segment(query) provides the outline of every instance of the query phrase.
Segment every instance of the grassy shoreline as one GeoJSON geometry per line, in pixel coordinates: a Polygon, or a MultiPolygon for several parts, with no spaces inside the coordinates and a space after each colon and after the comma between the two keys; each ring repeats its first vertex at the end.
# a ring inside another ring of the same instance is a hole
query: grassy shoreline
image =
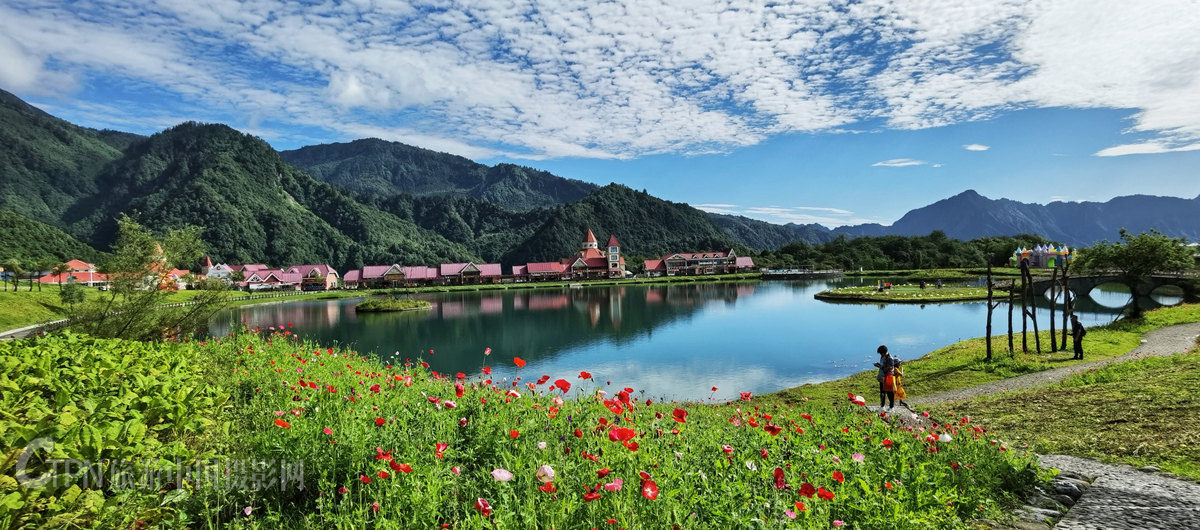
{"type": "MultiPolygon", "coordinates": [[[[901,358],[905,361],[905,389],[910,397],[966,388],[1038,371],[1120,356],[1136,348],[1142,336],[1150,330],[1175,324],[1200,321],[1200,304],[1183,304],[1149,311],[1138,321],[1120,320],[1107,325],[1090,328],[1085,342],[1087,354],[1084,361],[1071,360],[1072,353],[1064,350],[1054,353],[1049,353],[1049,331],[1041,331],[1043,351],[1040,355],[1032,351],[1034,340],[1029,336],[1030,352],[1021,352],[1021,338],[1018,332],[1014,337],[1017,351],[1011,355],[1007,350],[1007,334],[992,336],[994,360],[990,363],[984,362],[985,343],[983,337],[970,339],[949,345],[914,359],[901,358]]],[[[831,381],[803,385],[758,397],[765,402],[797,402],[805,399],[822,403],[837,403],[849,392],[870,396],[877,387],[874,369],[831,381]]]]}
{"type": "MultiPolygon", "coordinates": [[[[942,302],[958,302],[987,300],[987,289],[983,287],[955,286],[945,286],[941,288],[934,286],[927,286],[923,289],[915,285],[893,285],[892,287],[881,292],[875,286],[847,287],[823,291],[813,295],[817,300],[840,302],[866,302],[911,303],[920,304],[942,302]]],[[[997,291],[996,297],[1005,293],[997,291]]]]}

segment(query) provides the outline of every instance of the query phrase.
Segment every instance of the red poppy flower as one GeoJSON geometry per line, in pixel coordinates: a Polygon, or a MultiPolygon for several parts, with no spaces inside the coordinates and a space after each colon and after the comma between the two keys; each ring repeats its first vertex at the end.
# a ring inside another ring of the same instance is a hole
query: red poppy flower
{"type": "Polygon", "coordinates": [[[581,379],[591,379],[593,375],[586,371],[581,371],[578,377],[581,379]]]}
{"type": "Polygon", "coordinates": [[[550,375],[542,375],[536,382],[537,385],[545,384],[550,379],[550,375]]]}
{"type": "Polygon", "coordinates": [[[290,428],[290,423],[284,420],[280,419],[275,419],[277,420],[274,420],[275,425],[282,428],[290,428]]]}
{"type": "Polygon", "coordinates": [[[331,385],[329,386],[327,386],[327,391],[330,393],[337,393],[337,389],[331,385]]]}
{"type": "Polygon", "coordinates": [[[547,493],[555,493],[556,489],[552,482],[547,482],[537,488],[540,490],[547,493]]]}
{"type": "Polygon", "coordinates": [[[716,392],[718,389],[718,387],[714,386],[710,389],[714,392],[716,392]]]}
{"type": "Polygon", "coordinates": [[[463,397],[465,390],[464,385],[460,382],[455,382],[455,395],[459,398],[463,397]]]}
{"type": "Polygon", "coordinates": [[[826,490],[822,487],[823,488],[818,488],[817,497],[824,500],[832,500],[835,496],[834,492],[826,490]]]}
{"type": "Polygon", "coordinates": [[[488,501],[482,498],[478,498],[475,503],[474,508],[482,514],[485,518],[489,516],[494,512],[488,501]]]}
{"type": "Polygon", "coordinates": [[[642,496],[650,500],[655,500],[659,494],[659,490],[657,484],[652,480],[647,479],[642,482],[641,492],[642,496]]]}
{"type": "Polygon", "coordinates": [[[420,363],[423,368],[429,368],[429,364],[426,362],[422,361],[420,363]]]}
{"type": "Polygon", "coordinates": [[[885,488],[890,489],[894,489],[893,485],[889,482],[885,482],[884,484],[885,488]]]}
{"type": "Polygon", "coordinates": [[[492,371],[491,367],[486,366],[482,368],[482,373],[485,375],[491,375],[492,371]]]}
{"type": "Polygon", "coordinates": [[[733,447],[732,447],[728,445],[723,445],[721,448],[725,453],[729,454],[733,452],[734,451],[733,447]]]}
{"type": "Polygon", "coordinates": [[[510,434],[509,432],[511,438],[514,439],[518,438],[518,437],[520,433],[516,430],[510,430],[510,434]]]}
{"type": "Polygon", "coordinates": [[[682,423],[686,423],[686,418],[688,414],[686,410],[679,408],[674,408],[673,413],[673,419],[678,422],[682,423]]]}
{"type": "Polygon", "coordinates": [[[370,391],[374,393],[379,393],[380,391],[380,386],[379,384],[375,384],[370,387],[369,388],[370,391]]]}
{"type": "Polygon", "coordinates": [[[376,501],[372,503],[371,508],[374,514],[379,512],[381,508],[379,503],[377,502],[379,501],[376,501]]]}
{"type": "Polygon", "coordinates": [[[380,479],[388,479],[392,476],[386,471],[381,470],[377,472],[377,474],[380,479]]]}
{"type": "Polygon", "coordinates": [[[526,361],[518,357],[514,357],[514,364],[519,367],[523,367],[526,365],[526,361]]]}
{"type": "Polygon", "coordinates": [[[797,511],[806,511],[806,506],[804,503],[800,501],[795,501],[795,506],[797,511]]]}
{"type": "Polygon", "coordinates": [[[332,429],[328,427],[326,427],[323,429],[323,433],[326,435],[332,435],[333,433],[332,429]]]}
{"type": "Polygon", "coordinates": [[[598,478],[602,479],[609,475],[611,471],[607,468],[603,468],[603,469],[597,471],[598,478]]]}
{"type": "Polygon", "coordinates": [[[435,443],[435,456],[439,459],[443,458],[445,450],[448,448],[448,444],[444,443],[435,443]]]}
{"type": "Polygon", "coordinates": [[[554,382],[554,386],[562,390],[563,394],[568,393],[571,387],[571,383],[563,379],[558,379],[554,382]]]}
{"type": "Polygon", "coordinates": [[[578,438],[582,438],[583,434],[581,430],[580,429],[576,429],[574,432],[574,436],[575,436],[578,438]]]}
{"type": "Polygon", "coordinates": [[[760,449],[760,454],[762,459],[764,459],[768,458],[768,451],[764,448],[765,449],[760,449]]]}
{"type": "Polygon", "coordinates": [[[635,441],[629,441],[621,443],[632,452],[636,452],[639,448],[639,444],[635,441]]]}
{"type": "Polygon", "coordinates": [[[637,434],[634,430],[626,428],[617,428],[609,431],[609,439],[614,442],[619,441],[623,442],[631,439],[637,434]]]}
{"type": "Polygon", "coordinates": [[[799,493],[805,497],[812,498],[817,491],[813,485],[809,483],[805,482],[799,489],[799,493]]]}
{"type": "Polygon", "coordinates": [[[778,435],[782,430],[782,428],[773,424],[767,424],[764,428],[764,430],[772,435],[778,435]]]}
{"type": "Polygon", "coordinates": [[[776,489],[783,489],[787,488],[785,481],[785,474],[782,468],[778,467],[774,469],[773,475],[774,479],[774,484],[776,489]]]}
{"type": "Polygon", "coordinates": [[[594,500],[598,499],[602,496],[599,492],[595,492],[589,491],[584,494],[584,499],[586,502],[590,502],[594,500]]]}
{"type": "Polygon", "coordinates": [[[371,479],[365,475],[360,475],[360,481],[365,484],[370,483],[371,479]]]}
{"type": "Polygon", "coordinates": [[[843,483],[845,479],[843,473],[840,471],[834,471],[832,474],[832,478],[838,482],[843,483]]]}
{"type": "Polygon", "coordinates": [[[748,392],[742,391],[743,392],[739,392],[741,400],[748,401],[750,400],[752,396],[752,392],[748,392]]]}
{"type": "Polygon", "coordinates": [[[384,425],[387,422],[381,417],[377,417],[375,420],[375,424],[380,427],[384,425]]]}
{"type": "Polygon", "coordinates": [[[413,469],[408,463],[400,464],[393,461],[389,463],[389,467],[395,471],[400,472],[407,473],[411,473],[413,469]]]}
{"type": "Polygon", "coordinates": [[[812,416],[806,413],[802,413],[801,417],[811,422],[812,422],[812,416]]]}
{"type": "Polygon", "coordinates": [[[893,445],[893,441],[889,439],[886,439],[882,441],[882,445],[889,448],[893,445]]]}

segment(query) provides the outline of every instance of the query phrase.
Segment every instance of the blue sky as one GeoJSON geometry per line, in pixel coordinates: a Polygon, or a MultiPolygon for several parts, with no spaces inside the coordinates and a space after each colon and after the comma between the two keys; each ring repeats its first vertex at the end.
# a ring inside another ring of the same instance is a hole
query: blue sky
{"type": "Polygon", "coordinates": [[[485,163],[509,161],[599,183],[614,181],[713,211],[743,214],[773,222],[891,223],[906,211],[968,189],[1023,201],[1098,200],[1134,193],[1195,197],[1200,189],[1200,11],[1194,1],[971,1],[835,0],[800,2],[708,1],[477,0],[467,5],[444,1],[369,0],[283,3],[265,0],[157,0],[153,2],[10,0],[0,6],[0,86],[59,116],[84,125],[150,133],[186,120],[222,122],[266,139],[279,149],[372,136],[468,156],[485,163]]]}

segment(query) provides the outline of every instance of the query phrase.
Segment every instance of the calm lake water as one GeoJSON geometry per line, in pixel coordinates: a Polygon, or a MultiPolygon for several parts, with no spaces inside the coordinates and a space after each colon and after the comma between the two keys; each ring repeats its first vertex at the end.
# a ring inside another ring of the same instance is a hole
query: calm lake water
{"type": "MultiPolygon", "coordinates": [[[[878,345],[885,344],[901,359],[912,359],[953,342],[983,335],[986,312],[984,302],[924,305],[827,303],[813,299],[813,294],[831,287],[860,284],[858,278],[832,281],[713,283],[708,284],[567,288],[501,292],[424,294],[412,296],[433,303],[429,311],[356,315],[354,300],[300,302],[232,308],[218,315],[209,330],[219,336],[242,327],[292,324],[301,337],[330,345],[339,344],[398,363],[407,358],[426,360],[435,371],[478,375],[484,366],[492,366],[495,381],[518,376],[530,381],[544,374],[582,384],[576,377],[582,369],[591,372],[598,384],[644,390],[647,396],[694,400],[736,398],[738,391],[769,392],[809,382],[827,381],[870,368],[878,345]],[[513,363],[514,355],[529,362],[519,370],[513,363]]],[[[1129,297],[1127,291],[1098,289],[1076,306],[1086,325],[1111,322],[1129,297]]],[[[1006,312],[996,310],[994,329],[1001,334],[1006,327],[1006,312]]],[[[1039,311],[1039,326],[1048,327],[1048,308],[1039,311]]],[[[1178,303],[1178,296],[1156,296],[1158,303],[1178,303]]]]}

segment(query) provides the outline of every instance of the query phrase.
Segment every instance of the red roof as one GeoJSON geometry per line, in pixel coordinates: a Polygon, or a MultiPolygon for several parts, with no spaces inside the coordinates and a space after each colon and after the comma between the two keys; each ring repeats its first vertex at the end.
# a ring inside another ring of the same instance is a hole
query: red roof
{"type": "Polygon", "coordinates": [[[528,273],[533,274],[562,273],[566,267],[564,264],[557,262],[539,262],[537,263],[528,263],[526,266],[528,273]]]}
{"type": "Polygon", "coordinates": [[[589,227],[582,242],[587,243],[596,243],[598,242],[596,237],[589,227]]]}
{"type": "Polygon", "coordinates": [[[607,268],[607,260],[601,256],[596,258],[585,258],[584,261],[589,268],[607,268]]]}
{"type": "Polygon", "coordinates": [[[210,257],[206,255],[204,258],[203,265],[205,267],[211,267],[214,265],[213,264],[210,257]]]}
{"type": "Polygon", "coordinates": [[[370,265],[362,267],[360,281],[381,278],[386,274],[388,270],[392,268],[392,265],[370,265]]]}
{"type": "Polygon", "coordinates": [[[461,275],[463,270],[469,265],[474,265],[480,272],[480,276],[487,277],[502,276],[502,266],[499,264],[485,264],[463,263],[450,263],[448,264],[441,264],[439,268],[439,272],[441,276],[454,276],[461,275]]]}
{"type": "Polygon", "coordinates": [[[65,263],[71,272],[86,271],[93,270],[96,265],[89,263],[76,259],[71,260],[65,263]]]}
{"type": "Polygon", "coordinates": [[[663,260],[677,256],[677,255],[685,259],[691,260],[717,258],[723,258],[727,257],[727,251],[705,251],[707,252],[683,253],[672,253],[663,256],[663,260]]]}
{"type": "Polygon", "coordinates": [[[321,276],[327,276],[331,271],[336,275],[336,271],[326,264],[306,264],[304,265],[295,265],[287,269],[287,272],[300,274],[306,277],[314,270],[318,270],[321,276]]]}
{"type": "Polygon", "coordinates": [[[616,235],[610,235],[606,246],[609,247],[619,247],[620,245],[615,236],[616,235]]]}
{"type": "Polygon", "coordinates": [[[361,277],[362,271],[359,269],[355,269],[353,270],[347,271],[344,277],[344,282],[359,282],[361,277]]]}
{"type": "Polygon", "coordinates": [[[512,268],[512,276],[523,276],[527,274],[526,265],[514,265],[512,268]]]}
{"type": "Polygon", "coordinates": [[[591,248],[578,251],[574,257],[587,259],[594,258],[599,258],[603,259],[605,257],[605,253],[597,249],[591,248]]]}
{"type": "Polygon", "coordinates": [[[438,278],[438,269],[424,266],[407,266],[405,267],[401,267],[406,280],[432,280],[438,278]]]}
{"type": "Polygon", "coordinates": [[[644,268],[648,271],[652,271],[665,270],[664,260],[654,260],[648,259],[644,261],[644,268]]]}
{"type": "Polygon", "coordinates": [[[72,277],[75,282],[82,283],[103,282],[107,281],[107,276],[103,274],[83,271],[78,271],[60,275],[46,274],[38,279],[38,283],[60,283],[60,277],[61,275],[61,283],[68,283],[72,277]]]}
{"type": "Polygon", "coordinates": [[[745,267],[750,268],[754,267],[754,263],[751,257],[736,257],[735,261],[735,265],[740,268],[745,267]]]}

